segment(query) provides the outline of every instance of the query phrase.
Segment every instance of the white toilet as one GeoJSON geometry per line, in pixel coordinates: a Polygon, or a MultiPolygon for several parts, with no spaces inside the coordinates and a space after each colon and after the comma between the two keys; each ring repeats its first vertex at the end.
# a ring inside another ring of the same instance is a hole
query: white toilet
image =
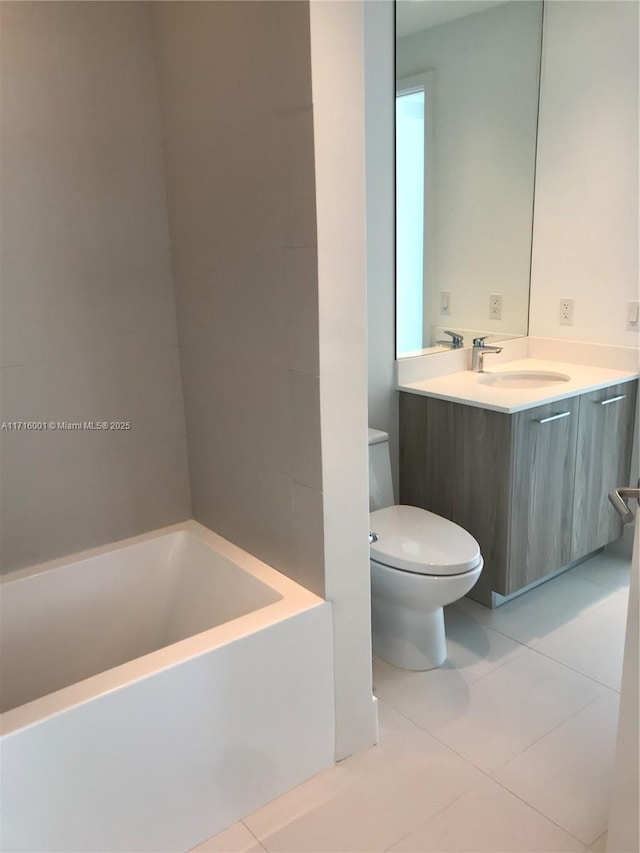
{"type": "Polygon", "coordinates": [[[375,535],[370,547],[373,653],[387,662],[406,669],[427,670],[440,666],[447,658],[443,606],[456,601],[470,591],[480,576],[484,562],[478,544],[469,533],[453,522],[418,507],[394,505],[388,434],[369,428],[370,532],[375,535]]]}

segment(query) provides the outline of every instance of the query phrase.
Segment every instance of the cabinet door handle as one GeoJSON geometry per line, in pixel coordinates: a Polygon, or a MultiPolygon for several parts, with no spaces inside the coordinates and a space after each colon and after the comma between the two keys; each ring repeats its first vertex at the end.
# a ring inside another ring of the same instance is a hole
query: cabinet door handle
{"type": "Polygon", "coordinates": [[[622,395],[617,396],[604,400],[600,402],[600,405],[604,406],[612,403],[617,402],[626,398],[626,394],[622,394],[622,395]]]}
{"type": "Polygon", "coordinates": [[[563,412],[541,419],[537,419],[537,423],[541,424],[545,424],[554,421],[565,418],[570,416],[571,412],[567,411],[563,412]]]}

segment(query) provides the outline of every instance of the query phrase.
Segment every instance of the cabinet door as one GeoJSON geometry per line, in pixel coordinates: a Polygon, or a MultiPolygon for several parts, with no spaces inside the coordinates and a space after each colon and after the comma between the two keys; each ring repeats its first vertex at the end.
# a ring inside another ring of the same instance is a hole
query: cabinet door
{"type": "Polygon", "coordinates": [[[472,534],[479,543],[484,560],[484,568],[475,593],[484,588],[506,595],[506,586],[511,480],[511,415],[409,393],[400,393],[400,502],[424,508],[455,522],[472,534]]]}
{"type": "Polygon", "coordinates": [[[512,508],[508,592],[513,592],[541,578],[550,572],[570,562],[577,430],[578,424],[578,397],[513,414],[513,427],[512,508]]]}
{"type": "Polygon", "coordinates": [[[637,381],[613,386],[583,395],[580,400],[571,560],[578,559],[622,536],[622,523],[608,500],[608,492],[619,484],[628,484],[630,469],[635,416],[637,381]]]}

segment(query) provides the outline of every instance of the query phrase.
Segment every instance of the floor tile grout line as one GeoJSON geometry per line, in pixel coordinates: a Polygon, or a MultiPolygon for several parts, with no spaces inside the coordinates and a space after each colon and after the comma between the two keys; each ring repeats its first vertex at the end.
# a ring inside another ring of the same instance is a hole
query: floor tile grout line
{"type": "MultiPolygon", "coordinates": [[[[520,653],[524,649],[536,652],[541,657],[589,680],[605,691],[587,702],[533,741],[518,753],[491,771],[485,770],[398,708],[388,698],[380,699],[403,718],[413,727],[431,737],[449,752],[456,756],[485,777],[534,811],[545,820],[552,824],[587,850],[603,836],[602,832],[588,844],[558,823],[493,775],[530,750],[546,737],[573,719],[607,694],[619,695],[619,692],[595,678],[541,651],[537,647],[510,635],[496,626],[477,620],[482,628],[502,636],[516,644],[512,652],[520,653]]],[[[611,588],[605,585],[579,575],[572,576],[569,571],[566,576],[592,585],[608,592],[607,598],[590,605],[574,617],[571,621],[578,620],[588,612],[597,609],[611,599],[612,594],[624,595],[624,590],[611,588]]],[[[482,782],[478,781],[472,783],[447,803],[438,809],[424,821],[428,821],[450,808],[482,782]]],[[[477,683],[505,666],[517,658],[517,654],[514,655],[478,677],[467,682],[468,686],[477,683]]],[[[424,822],[420,821],[385,848],[387,852],[413,833],[424,822]]],[[[265,844],[249,829],[243,818],[241,822],[262,850],[269,851],[265,844]]],[[[472,618],[462,610],[460,618],[472,618]]],[[[536,641],[539,645],[545,638],[536,641]]]]}
{"type": "Polygon", "coordinates": [[[532,651],[536,651],[540,656],[560,665],[573,672],[586,678],[601,687],[620,696],[620,690],[613,688],[609,685],[605,684],[594,677],[562,661],[560,661],[548,654],[537,649],[532,649],[532,651]]]}
{"type": "MultiPolygon", "coordinates": [[[[535,740],[519,753],[500,766],[496,768],[491,772],[496,772],[504,768],[509,764],[522,756],[546,737],[554,732],[562,726],[572,720],[579,714],[601,699],[601,696],[593,699],[586,704],[563,721],[559,723],[543,735],[535,740]]],[[[529,802],[494,776],[489,774],[492,780],[547,819],[553,823],[581,844],[586,844],[583,840],[577,837],[564,827],[559,824],[552,818],[541,811],[534,804],[529,802]]],[[[602,831],[595,840],[597,840],[603,835],[602,831]]],[[[592,842],[588,842],[587,847],[591,846],[592,842]]]]}
{"type": "MultiPolygon", "coordinates": [[[[567,669],[588,679],[601,686],[618,693],[615,689],[608,686],[588,675],[540,651],[535,646],[531,646],[494,628],[485,625],[484,627],[488,627],[496,632],[521,645],[523,648],[536,653],[541,656],[567,669]]],[[[477,678],[467,682],[468,685],[475,684],[489,676],[495,673],[508,664],[513,662],[514,658],[509,658],[498,665],[494,668],[484,673],[477,678]]],[[[543,642],[543,639],[538,642],[543,642]]]]}
{"type": "MultiPolygon", "coordinates": [[[[465,680],[465,684],[469,686],[477,683],[486,677],[495,673],[508,664],[513,662],[517,656],[513,656],[499,663],[493,668],[486,672],[468,681],[465,680]]],[[[518,641],[513,641],[518,643],[524,649],[528,649],[528,647],[518,641]]],[[[388,701],[379,696],[375,696],[380,701],[388,701]]],[[[452,667],[451,671],[455,671],[457,667],[452,667]]],[[[517,653],[521,653],[519,649],[517,653]]],[[[375,685],[374,688],[374,696],[375,692],[375,685]]]]}
{"type": "Polygon", "coordinates": [[[603,836],[608,834],[608,826],[607,829],[593,840],[589,843],[588,848],[590,848],[602,838],[603,836]]]}
{"type": "MultiPolygon", "coordinates": [[[[583,840],[579,838],[548,815],[543,812],[535,805],[524,798],[494,777],[489,777],[498,785],[510,794],[515,797],[545,819],[551,823],[580,844],[586,844],[583,840]]],[[[600,833],[599,837],[604,833],[600,833]]]]}
{"type": "MultiPolygon", "coordinates": [[[[586,844],[547,815],[542,812],[533,804],[524,799],[492,775],[496,771],[503,768],[512,761],[519,757],[548,735],[580,713],[602,697],[597,696],[565,719],[561,721],[507,761],[490,771],[483,769],[450,745],[443,741],[435,734],[413,720],[385,699],[386,703],[407,720],[435,739],[442,745],[488,778],[552,823],[580,844],[586,844]]],[[[447,805],[436,812],[431,817],[435,816],[449,806],[447,805]]],[[[453,801],[452,803],[468,792],[469,788],[453,801]]],[[[387,851],[402,839],[399,839],[390,846],[387,851]]],[[[599,837],[604,833],[600,833],[599,837]]]]}
{"type": "MultiPolygon", "coordinates": [[[[466,682],[468,685],[476,683],[488,676],[498,671],[503,667],[512,662],[515,658],[511,657],[496,665],[496,667],[484,673],[471,681],[466,682]]],[[[487,628],[514,642],[523,647],[523,649],[527,649],[534,650],[521,641],[507,635],[502,632],[498,631],[491,626],[483,625],[483,627],[487,628]]]]}
{"type": "Polygon", "coordinates": [[[599,588],[604,589],[611,593],[615,593],[624,594],[628,589],[628,584],[620,587],[612,587],[598,581],[587,578],[579,574],[575,576],[582,581],[593,584],[599,588]]]}
{"type": "Polygon", "coordinates": [[[589,612],[595,610],[609,602],[617,595],[624,596],[628,595],[628,586],[620,589],[612,589],[589,579],[578,577],[579,580],[598,588],[600,590],[606,590],[608,595],[589,605],[574,618],[579,618],[589,612]]]}
{"type": "MultiPolygon", "coordinates": [[[[376,698],[385,703],[410,723],[425,732],[447,748],[479,770],[492,778],[489,772],[480,767],[467,757],[458,751],[420,723],[408,716],[405,712],[398,708],[388,699],[376,698]]],[[[532,746],[562,725],[572,719],[578,714],[603,697],[599,695],[588,701],[578,709],[572,712],[565,718],[554,725],[547,731],[538,737],[518,753],[500,766],[504,766],[525,752],[532,746]]],[[[603,689],[610,693],[618,695],[616,691],[591,679],[589,679],[603,689]]],[[[562,666],[564,665],[550,658],[553,663],[557,663],[562,666]]],[[[477,683],[482,679],[479,678],[471,684],[477,683]]],[[[497,672],[500,667],[491,672],[497,672]]],[[[575,673],[581,676],[582,673],[575,673]]],[[[547,657],[542,654],[541,657],[547,657]]],[[[565,668],[571,669],[569,666],[565,668]]]]}
{"type": "Polygon", "coordinates": [[[603,696],[597,696],[571,714],[565,719],[559,722],[550,729],[544,734],[537,738],[520,752],[499,767],[495,768],[495,771],[502,769],[513,761],[521,756],[537,744],[546,737],[554,732],[559,728],[575,718],[579,714],[580,714],[596,702],[600,700],[603,696]]]}
{"type": "Polygon", "coordinates": [[[475,787],[475,783],[473,783],[459,794],[452,799],[451,801],[435,811],[432,815],[416,824],[411,830],[405,833],[391,844],[384,849],[384,853],[388,853],[395,846],[408,837],[423,824],[445,811],[461,799],[475,787]]]}
{"type": "MultiPolygon", "coordinates": [[[[556,660],[538,651],[539,656],[546,658],[559,665],[586,678],[607,692],[593,698],[542,734],[529,744],[525,748],[502,764],[490,771],[480,767],[466,756],[441,739],[434,733],[410,717],[403,711],[398,708],[388,698],[380,699],[410,723],[428,734],[446,748],[512,795],[564,832],[580,844],[586,844],[583,840],[578,838],[550,817],[542,812],[533,804],[529,802],[492,775],[494,773],[525,753],[547,736],[569,721],[603,697],[606,693],[617,695],[616,691],[556,660]]],[[[470,788],[431,816],[437,815],[470,790],[470,788]]],[[[476,683],[491,673],[496,672],[509,661],[505,663],[471,683],[476,683]]],[[[411,833],[407,833],[388,847],[387,851],[411,833]]],[[[535,650],[516,640],[521,645],[533,651],[535,650]]]]}
{"type": "MultiPolygon", "coordinates": [[[[604,684],[593,677],[563,662],[556,659],[534,647],[530,646],[519,641],[514,638],[510,638],[524,646],[527,649],[552,662],[593,682],[599,686],[611,691],[619,694],[619,691],[604,684]]],[[[513,658],[504,662],[495,668],[475,679],[467,684],[475,684],[492,674],[498,671],[504,666],[512,662],[513,658]]]]}
{"type": "Polygon", "coordinates": [[[453,747],[442,740],[438,736],[407,716],[403,712],[391,705],[390,706],[398,713],[415,726],[436,740],[441,745],[447,749],[487,777],[493,781],[495,781],[488,771],[485,770],[476,764],[453,747]]]}
{"type": "MultiPolygon", "coordinates": [[[[568,570],[545,582],[551,583],[558,578],[565,578],[582,583],[583,582],[601,589],[605,590],[612,595],[615,593],[623,595],[624,593],[620,590],[614,590],[596,582],[582,577],[578,575],[575,576],[571,574],[572,570],[568,570]]],[[[478,621],[483,627],[488,628],[504,636],[529,648],[534,649],[536,648],[530,644],[508,634],[499,628],[480,619],[478,621]]],[[[600,600],[592,604],[587,605],[585,610],[577,614],[571,621],[578,619],[592,609],[597,608],[605,603],[611,597],[609,596],[604,600],[600,600]]],[[[491,613],[495,612],[500,613],[501,607],[495,608],[485,608],[491,613]]],[[[461,610],[462,615],[471,618],[465,610],[461,610]]],[[[484,607],[470,598],[469,600],[478,605],[484,607]]],[[[503,606],[507,606],[512,602],[506,602],[503,606]]],[[[543,584],[538,589],[543,587],[547,584],[543,584]]],[[[538,639],[538,643],[544,641],[538,639]]],[[[533,592],[536,590],[531,590],[528,592],[533,592]]],[[[511,601],[518,600],[517,598],[511,601]]]]}
{"type": "Polygon", "coordinates": [[[245,822],[245,819],[249,817],[249,815],[244,816],[240,821],[245,828],[260,846],[268,853],[267,848],[263,845],[261,840],[256,835],[245,822]]]}
{"type": "MultiPolygon", "coordinates": [[[[584,845],[584,841],[559,824],[552,818],[541,811],[533,804],[529,802],[517,793],[509,788],[499,780],[493,777],[491,773],[478,766],[444,742],[439,740],[436,736],[429,732],[428,733],[442,745],[481,773],[484,777],[500,787],[512,796],[513,796],[535,812],[546,821],[551,823],[579,844],[584,845]]],[[[396,840],[385,849],[384,853],[388,853],[390,850],[404,839],[410,836],[422,823],[426,823],[449,808],[473,790],[477,783],[472,784],[446,804],[437,810],[431,815],[419,824],[396,840]]],[[[409,720],[420,728],[423,728],[413,721],[409,720]]],[[[601,837],[603,833],[599,833],[597,840],[601,837]]],[[[402,712],[397,711],[403,716],[402,712]]],[[[525,752],[529,747],[522,751],[525,752]]]]}
{"type": "MultiPolygon", "coordinates": [[[[529,649],[533,649],[534,647],[523,641],[506,633],[506,632],[495,626],[481,620],[477,620],[480,625],[484,628],[488,628],[512,641],[520,644],[529,649]]],[[[487,608],[492,612],[494,611],[487,608]]]]}
{"type": "MultiPolygon", "coordinates": [[[[431,735],[444,746],[484,775],[484,777],[497,785],[520,801],[525,805],[533,810],[545,820],[551,823],[579,844],[586,844],[583,840],[577,837],[572,833],[548,815],[544,813],[532,803],[528,801],[516,792],[512,790],[499,780],[492,776],[491,773],[478,766],[444,742],[440,741],[435,735],[431,735]]],[[[446,810],[474,789],[476,782],[467,788],[447,804],[432,814],[423,822],[425,823],[432,819],[446,810]]],[[[393,847],[411,834],[415,830],[411,830],[395,841],[385,849],[385,853],[388,853],[393,847]]],[[[603,833],[600,833],[595,840],[599,839],[603,833]]],[[[529,747],[522,751],[526,752],[529,747]]],[[[523,753],[519,753],[515,758],[523,753]]]]}

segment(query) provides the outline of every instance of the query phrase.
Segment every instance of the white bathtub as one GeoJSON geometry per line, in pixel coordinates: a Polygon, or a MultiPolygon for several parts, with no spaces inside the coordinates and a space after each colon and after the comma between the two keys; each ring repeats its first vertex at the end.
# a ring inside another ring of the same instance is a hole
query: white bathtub
{"type": "Polygon", "coordinates": [[[184,851],[334,762],[334,725],[331,605],[193,521],[6,576],[0,588],[1,741],[1,849],[8,851],[184,851]]]}

